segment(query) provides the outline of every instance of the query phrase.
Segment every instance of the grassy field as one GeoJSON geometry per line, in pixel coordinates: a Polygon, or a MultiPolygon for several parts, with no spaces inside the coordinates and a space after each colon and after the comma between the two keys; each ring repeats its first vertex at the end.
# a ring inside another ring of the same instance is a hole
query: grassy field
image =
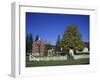
{"type": "Polygon", "coordinates": [[[26,61],[26,67],[35,67],[48,66],[55,66],[68,65],[80,65],[89,64],[89,58],[85,59],[81,59],[75,60],[71,57],[68,57],[68,60],[64,60],[50,61],[26,61]]]}

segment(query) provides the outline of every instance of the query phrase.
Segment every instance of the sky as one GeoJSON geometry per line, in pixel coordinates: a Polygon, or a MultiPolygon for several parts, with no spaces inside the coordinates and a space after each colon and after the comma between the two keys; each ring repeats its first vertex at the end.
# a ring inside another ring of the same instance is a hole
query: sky
{"type": "Polygon", "coordinates": [[[63,36],[63,34],[64,32],[70,24],[74,24],[76,25],[78,29],[81,34],[82,38],[84,42],[89,42],[89,24],[90,26],[89,21],[89,15],[84,15],[68,14],[60,14],[56,13],[58,14],[48,13],[40,13],[26,12],[26,34],[30,34],[31,33],[34,41],[36,37],[36,35],[40,35],[38,36],[45,41],[52,43],[50,44],[55,44],[57,40],[58,35],[60,35],[61,39],[63,36]]]}

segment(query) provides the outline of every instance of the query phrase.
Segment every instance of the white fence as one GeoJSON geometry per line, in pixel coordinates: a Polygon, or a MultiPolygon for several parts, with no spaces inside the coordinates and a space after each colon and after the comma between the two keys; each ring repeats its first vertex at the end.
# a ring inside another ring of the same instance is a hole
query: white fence
{"type": "MultiPolygon", "coordinates": [[[[35,57],[31,55],[29,57],[29,61],[50,61],[63,60],[67,60],[67,55],[65,56],[54,56],[42,57],[35,57]]],[[[81,59],[89,58],[89,55],[74,55],[73,58],[74,60],[81,59]]]]}
{"type": "Polygon", "coordinates": [[[82,59],[89,58],[89,55],[74,55],[74,59],[82,59]]]}
{"type": "Polygon", "coordinates": [[[67,56],[53,56],[49,57],[51,56],[47,57],[35,57],[30,55],[29,57],[29,61],[50,61],[63,60],[67,60],[67,56]]]}

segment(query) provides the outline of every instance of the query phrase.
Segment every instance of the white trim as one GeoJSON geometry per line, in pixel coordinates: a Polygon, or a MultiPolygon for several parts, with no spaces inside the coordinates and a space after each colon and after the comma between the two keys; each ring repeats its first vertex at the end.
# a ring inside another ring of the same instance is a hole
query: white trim
{"type": "Polygon", "coordinates": [[[11,36],[12,40],[12,47],[11,45],[12,49],[12,54],[11,52],[12,56],[11,55],[12,61],[11,59],[12,63],[11,61],[12,66],[11,64],[12,71],[10,72],[12,72],[12,76],[17,77],[19,74],[20,73],[19,68],[19,34],[20,36],[19,31],[19,17],[16,16],[19,16],[19,6],[14,3],[12,3],[12,17],[11,15],[12,19],[12,23],[11,27],[12,31],[11,35],[13,36],[11,36]]]}
{"type": "Polygon", "coordinates": [[[85,72],[93,72],[95,71],[95,67],[96,61],[94,61],[95,57],[94,55],[95,51],[91,49],[93,49],[95,49],[94,44],[96,40],[95,41],[94,37],[96,33],[95,20],[95,13],[96,9],[94,8],[75,6],[65,6],[67,7],[61,6],[62,7],[56,6],[51,6],[47,7],[47,5],[43,5],[39,6],[34,4],[34,6],[31,2],[31,4],[25,3],[13,3],[12,6],[12,69],[11,73],[12,71],[12,76],[16,77],[23,76],[28,76],[45,75],[50,75],[58,73],[59,75],[68,73],[85,72]],[[47,67],[40,67],[26,68],[25,65],[25,46],[24,48],[25,44],[25,23],[24,25],[25,21],[25,12],[27,11],[34,12],[53,13],[57,13],[61,14],[59,13],[68,14],[76,14],[91,15],[90,18],[90,28],[91,26],[90,33],[91,34],[90,39],[91,41],[90,42],[92,45],[90,50],[91,50],[90,53],[91,53],[90,58],[90,63],[92,64],[83,66],[81,65],[76,66],[78,65],[72,66],[61,66],[59,67],[53,66],[49,68],[47,67]]]}

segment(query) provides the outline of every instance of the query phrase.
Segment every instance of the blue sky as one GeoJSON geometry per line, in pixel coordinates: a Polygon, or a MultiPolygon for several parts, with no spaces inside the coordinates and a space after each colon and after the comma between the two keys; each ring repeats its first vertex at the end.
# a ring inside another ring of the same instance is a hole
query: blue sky
{"type": "Polygon", "coordinates": [[[53,44],[55,44],[57,39],[58,33],[62,39],[62,37],[64,32],[70,24],[74,24],[78,26],[77,27],[82,36],[82,38],[84,42],[88,42],[89,40],[89,15],[80,15],[64,14],[58,14],[42,13],[36,13],[26,12],[26,34],[28,34],[32,33],[33,39],[33,41],[36,37],[36,35],[39,35],[40,37],[41,38],[45,41],[49,42],[53,44]]]}

